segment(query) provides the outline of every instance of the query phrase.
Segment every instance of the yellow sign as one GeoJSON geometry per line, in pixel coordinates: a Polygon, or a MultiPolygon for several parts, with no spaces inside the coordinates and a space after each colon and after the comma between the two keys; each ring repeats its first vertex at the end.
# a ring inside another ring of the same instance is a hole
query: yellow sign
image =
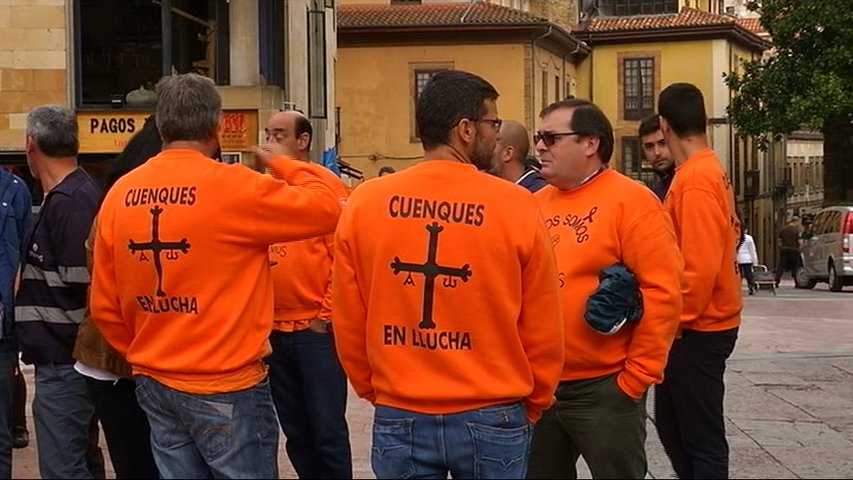
{"type": "Polygon", "coordinates": [[[124,111],[116,112],[108,111],[106,112],[77,112],[77,118],[79,131],[80,153],[117,153],[123,150],[130,138],[143,127],[146,118],[152,114],[151,112],[128,112],[124,111]]]}
{"type": "MultiPolygon", "coordinates": [[[[152,112],[101,111],[99,112],[77,112],[77,118],[79,129],[80,153],[119,153],[135,133],[142,129],[146,119],[152,112]]],[[[224,111],[220,120],[219,134],[222,151],[242,151],[257,144],[258,126],[258,118],[257,111],[252,110],[224,111]]]]}

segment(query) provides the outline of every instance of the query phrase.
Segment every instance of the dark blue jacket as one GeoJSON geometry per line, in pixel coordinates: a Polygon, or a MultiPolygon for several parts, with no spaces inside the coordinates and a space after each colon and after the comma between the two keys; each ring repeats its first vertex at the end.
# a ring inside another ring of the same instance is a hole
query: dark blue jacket
{"type": "Polygon", "coordinates": [[[32,197],[24,180],[0,167],[0,228],[3,244],[0,250],[0,302],[2,306],[2,327],[0,331],[0,338],[6,339],[13,333],[14,319],[14,281],[20,262],[23,241],[32,224],[32,197]]]}
{"type": "Polygon", "coordinates": [[[532,193],[534,193],[540,189],[547,185],[547,181],[542,177],[538,170],[529,167],[516,182],[519,185],[527,189],[532,193]]]}
{"type": "Polygon", "coordinates": [[[78,328],[86,311],[89,276],[85,246],[100,196],[100,190],[93,179],[81,168],[77,168],[47,193],[31,234],[26,241],[26,254],[22,261],[22,278],[16,301],[16,333],[24,364],[64,363],[73,363],[72,353],[78,328]]]}

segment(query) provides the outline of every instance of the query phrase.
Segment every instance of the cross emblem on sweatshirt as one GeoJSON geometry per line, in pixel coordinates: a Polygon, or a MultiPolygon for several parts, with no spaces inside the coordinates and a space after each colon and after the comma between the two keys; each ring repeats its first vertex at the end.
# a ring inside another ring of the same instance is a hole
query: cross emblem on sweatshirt
{"type": "Polygon", "coordinates": [[[147,261],[144,251],[150,250],[154,259],[154,264],[157,275],[157,296],[165,298],[166,294],[162,289],[163,277],[163,272],[161,260],[161,253],[166,250],[166,258],[171,260],[178,259],[178,251],[187,254],[190,245],[185,237],[178,241],[162,241],[159,237],[159,217],[164,211],[159,205],[155,205],[150,211],[152,215],[152,236],[151,240],[143,243],[138,243],[133,240],[129,240],[129,248],[132,253],[141,252],[140,261],[147,261]]]}
{"type": "Polygon", "coordinates": [[[401,271],[409,272],[406,284],[414,284],[411,280],[411,273],[419,273],[424,275],[425,281],[423,295],[423,309],[421,322],[417,325],[419,329],[434,329],[436,325],[433,320],[433,310],[435,283],[436,276],[446,275],[444,284],[448,287],[455,287],[455,277],[461,278],[463,282],[467,282],[472,273],[468,263],[459,268],[440,265],[436,262],[438,239],[439,233],[445,229],[435,221],[425,227],[429,233],[427,261],[422,264],[403,262],[396,256],[390,266],[394,275],[398,275],[401,271]]]}

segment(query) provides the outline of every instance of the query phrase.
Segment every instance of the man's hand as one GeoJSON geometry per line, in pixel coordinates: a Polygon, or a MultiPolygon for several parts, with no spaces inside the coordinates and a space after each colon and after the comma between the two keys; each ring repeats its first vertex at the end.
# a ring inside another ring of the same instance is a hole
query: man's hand
{"type": "Polygon", "coordinates": [[[316,318],[309,321],[309,328],[313,331],[319,333],[327,333],[331,332],[331,321],[324,319],[320,318],[316,318]]]}
{"type": "Polygon", "coordinates": [[[279,143],[269,142],[268,143],[250,148],[249,151],[254,154],[259,161],[261,166],[267,167],[273,158],[284,155],[285,156],[295,157],[297,154],[279,143]]]}

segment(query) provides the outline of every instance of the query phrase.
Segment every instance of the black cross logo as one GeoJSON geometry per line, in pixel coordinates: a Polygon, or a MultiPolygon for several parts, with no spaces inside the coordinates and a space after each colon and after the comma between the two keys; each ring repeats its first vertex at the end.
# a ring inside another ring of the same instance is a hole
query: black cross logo
{"type": "Polygon", "coordinates": [[[163,210],[159,205],[155,205],[150,211],[153,215],[152,226],[152,240],[144,243],[137,243],[129,239],[129,248],[132,253],[145,250],[151,250],[154,258],[154,263],[158,278],[157,292],[157,296],[163,297],[167,295],[162,289],[162,279],[163,275],[160,254],[163,250],[168,250],[167,254],[167,258],[172,259],[177,259],[177,253],[173,250],[179,250],[186,254],[190,246],[186,237],[177,242],[164,242],[159,239],[159,217],[163,210]]]}
{"type": "Polygon", "coordinates": [[[435,278],[440,275],[445,275],[449,277],[459,277],[466,283],[472,272],[468,264],[463,265],[460,269],[438,265],[436,261],[438,234],[445,229],[435,221],[425,227],[429,233],[428,260],[423,264],[418,264],[402,262],[396,256],[390,266],[395,276],[402,271],[421,273],[425,278],[422,319],[417,328],[426,329],[432,329],[436,327],[432,317],[435,282],[435,278]]]}

